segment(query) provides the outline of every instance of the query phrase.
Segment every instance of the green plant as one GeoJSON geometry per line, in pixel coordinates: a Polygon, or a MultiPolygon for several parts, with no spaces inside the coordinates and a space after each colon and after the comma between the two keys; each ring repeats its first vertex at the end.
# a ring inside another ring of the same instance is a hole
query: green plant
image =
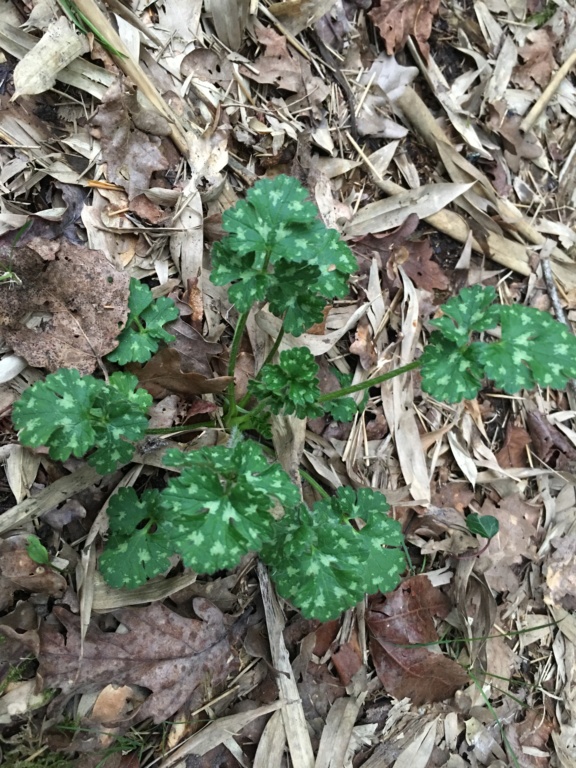
{"type": "MultiPolygon", "coordinates": [[[[109,500],[110,533],[99,567],[111,586],[132,588],[169,569],[173,554],[200,573],[236,566],[243,554],[256,550],[270,567],[280,594],[300,608],[305,616],[329,619],[359,600],[366,592],[395,589],[405,565],[400,527],[389,515],[384,495],[369,489],[340,489],[335,496],[324,498],[308,510],[285,471],[267,459],[259,445],[240,434],[252,430],[268,436],[271,414],[293,414],[300,418],[313,418],[327,412],[341,420],[350,420],[359,409],[351,395],[420,367],[424,392],[447,402],[476,397],[486,377],[509,393],[538,384],[562,388],[576,373],[576,338],[546,313],[525,307],[495,305],[496,290],[479,286],[468,287],[441,307],[441,316],[430,323],[434,330],[419,360],[356,385],[346,383],[336,392],[320,394],[318,366],[308,348],[298,347],[276,354],[286,331],[297,337],[311,324],[321,320],[326,301],[345,294],[355,260],[347,246],[318,220],[316,208],[306,200],[306,190],[294,179],[283,177],[258,182],[242,201],[224,214],[223,225],[228,236],[214,246],[212,280],[219,285],[230,284],[229,295],[240,313],[230,349],[229,372],[233,374],[248,315],[255,302],[268,300],[270,311],[281,319],[281,328],[265,363],[249,387],[249,394],[237,404],[233,382],[222,404],[224,422],[232,432],[228,445],[166,454],[165,464],[180,475],[170,477],[164,489],[145,491],[139,499],[134,489],[122,489],[109,500]]],[[[29,388],[14,407],[14,421],[24,445],[48,445],[53,458],[62,460],[92,451],[87,460],[103,473],[130,459],[134,441],[146,434],[146,411],[152,399],[136,387],[136,378],[122,372],[112,374],[108,382],[61,370],[29,388]]],[[[120,363],[147,359],[161,343],[172,339],[162,326],[176,315],[170,300],[153,301],[150,290],[134,280],[131,287],[129,320],[110,359],[120,363]]],[[[497,520],[469,517],[468,529],[490,539],[497,531],[497,520]]]]}
{"type": "Polygon", "coordinates": [[[164,297],[154,300],[150,288],[133,277],[130,282],[129,313],[128,321],[118,337],[118,346],[106,357],[111,361],[123,365],[130,362],[146,363],[158,349],[160,341],[167,343],[174,341],[175,337],[164,330],[164,325],[178,318],[178,310],[173,301],[164,297]]]}
{"type": "Polygon", "coordinates": [[[20,399],[14,404],[12,416],[15,427],[20,431],[20,439],[23,444],[33,447],[48,445],[52,459],[66,461],[71,455],[81,457],[96,446],[96,450],[88,456],[88,463],[104,474],[115,469],[117,464],[129,461],[135,451],[130,441],[140,440],[145,434],[148,421],[146,412],[152,402],[151,396],[144,390],[136,388],[138,381],[136,377],[122,372],[112,374],[107,383],[92,376],[81,376],[76,369],[62,369],[25,390],[20,399]]]}

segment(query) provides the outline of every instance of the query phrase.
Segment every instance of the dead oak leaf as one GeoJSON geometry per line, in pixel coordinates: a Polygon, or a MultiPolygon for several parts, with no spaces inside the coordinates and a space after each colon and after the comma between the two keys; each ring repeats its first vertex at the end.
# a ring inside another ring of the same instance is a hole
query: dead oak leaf
{"type": "Polygon", "coordinates": [[[237,667],[236,657],[232,650],[224,614],[207,600],[197,598],[192,602],[197,619],[184,617],[157,603],[149,606],[123,609],[113,614],[128,631],[120,633],[102,631],[93,620],[89,627],[81,650],[80,618],[61,607],[55,607],[53,613],[67,631],[65,636],[55,625],[44,623],[40,631],[39,675],[47,687],[61,689],[57,702],[62,705],[73,695],[113,683],[121,685],[140,686],[152,692],[130,718],[132,724],[151,717],[156,724],[168,719],[187,702],[201,697],[205,684],[217,689],[237,667]]]}
{"type": "Polygon", "coordinates": [[[115,269],[101,252],[62,240],[52,260],[46,263],[35,250],[24,246],[0,251],[0,261],[9,259],[21,282],[16,285],[0,285],[0,332],[8,344],[32,366],[55,371],[59,368],[77,368],[82,375],[89,374],[95,369],[98,359],[110,352],[117,346],[116,337],[126,321],[128,312],[129,276],[115,269]]]}
{"type": "Polygon", "coordinates": [[[533,559],[537,553],[535,543],[537,531],[535,524],[539,513],[537,508],[526,503],[519,495],[507,496],[496,504],[486,499],[481,510],[482,515],[489,515],[499,520],[499,533],[491,540],[487,549],[478,559],[476,570],[483,573],[486,580],[491,589],[497,592],[515,591],[519,584],[517,571],[524,558],[533,559]]]}
{"type": "Polygon", "coordinates": [[[427,41],[431,33],[433,18],[439,11],[440,0],[380,0],[380,5],[372,10],[368,14],[379,31],[380,35],[385,42],[387,55],[392,56],[403,48],[409,36],[414,35],[424,57],[428,54],[428,49],[427,41]]]}
{"type": "Polygon", "coordinates": [[[167,347],[162,349],[143,366],[136,364],[127,365],[128,370],[137,376],[141,386],[147,390],[153,397],[163,397],[166,391],[181,395],[186,398],[203,394],[221,392],[225,390],[232,379],[227,376],[209,378],[203,374],[192,371],[186,372],[182,370],[182,361],[180,353],[176,349],[167,347]]]}
{"type": "Polygon", "coordinates": [[[310,104],[320,104],[328,95],[330,88],[321,78],[312,75],[310,64],[297,53],[288,49],[286,38],[278,34],[271,28],[260,25],[256,25],[256,35],[259,42],[264,45],[266,49],[265,53],[257,58],[250,69],[243,67],[239,68],[243,75],[259,83],[273,85],[280,89],[299,94],[297,101],[301,102],[303,92],[310,104]]]}
{"type": "Polygon", "coordinates": [[[444,594],[432,585],[427,577],[422,575],[407,579],[394,592],[384,596],[378,595],[370,600],[367,622],[371,635],[370,648],[376,672],[386,691],[398,698],[409,697],[417,705],[427,702],[440,701],[453,696],[456,690],[469,681],[468,675],[459,664],[440,653],[436,647],[420,647],[424,643],[435,643],[439,640],[434,621],[434,617],[445,617],[450,609],[450,602],[444,594]]]}
{"type": "Polygon", "coordinates": [[[110,88],[104,96],[97,113],[91,120],[91,124],[101,129],[100,139],[102,150],[102,159],[107,165],[107,180],[126,189],[129,201],[149,189],[151,175],[155,172],[168,169],[168,163],[160,148],[159,136],[166,135],[167,121],[159,114],[148,115],[146,110],[139,110],[132,95],[124,92],[118,82],[110,88]]]}
{"type": "Polygon", "coordinates": [[[383,273],[382,278],[384,285],[389,288],[400,284],[397,267],[400,265],[417,287],[430,292],[437,290],[446,290],[450,284],[449,278],[438,264],[432,259],[433,251],[428,239],[420,240],[409,239],[418,223],[418,218],[412,214],[395,232],[381,234],[370,234],[354,240],[352,247],[354,253],[359,259],[362,268],[366,269],[374,257],[379,258],[383,273]]]}
{"type": "Polygon", "coordinates": [[[520,87],[530,90],[534,87],[534,83],[544,88],[550,80],[552,73],[557,67],[554,55],[554,41],[552,32],[545,27],[534,31],[528,35],[527,42],[519,51],[519,55],[524,63],[514,69],[512,80],[520,87]]]}

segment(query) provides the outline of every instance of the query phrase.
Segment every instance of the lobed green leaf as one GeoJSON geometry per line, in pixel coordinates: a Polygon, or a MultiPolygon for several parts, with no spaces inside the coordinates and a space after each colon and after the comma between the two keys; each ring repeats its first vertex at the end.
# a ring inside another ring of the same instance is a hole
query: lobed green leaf
{"type": "Polygon", "coordinates": [[[502,334],[500,341],[482,345],[477,355],[484,367],[485,375],[494,381],[495,385],[512,394],[523,388],[532,388],[536,385],[561,389],[565,387],[569,379],[576,377],[576,337],[568,331],[564,325],[553,318],[548,313],[532,308],[515,305],[500,307],[502,334]]]}
{"type": "Polygon", "coordinates": [[[481,387],[483,375],[483,367],[479,361],[477,355],[478,345],[472,345],[468,347],[459,347],[452,341],[443,337],[441,332],[433,332],[420,359],[423,390],[438,400],[450,403],[459,402],[464,399],[473,399],[478,393],[481,387]]]}
{"type": "Polygon", "coordinates": [[[148,286],[133,277],[130,282],[129,315],[126,325],[118,337],[118,346],[106,357],[111,361],[123,365],[132,362],[146,363],[158,349],[160,342],[170,343],[175,337],[164,330],[164,325],[178,318],[178,310],[173,301],[165,297],[154,300],[152,292],[148,286]]]}
{"type": "Polygon", "coordinates": [[[90,414],[90,410],[95,399],[105,386],[103,382],[91,376],[82,377],[76,369],[63,369],[53,374],[49,374],[44,381],[37,382],[23,392],[20,398],[13,406],[12,418],[22,444],[35,448],[47,444],[50,449],[50,455],[54,460],[65,461],[72,455],[80,458],[95,444],[96,435],[90,414]]]}
{"type": "Polygon", "coordinates": [[[163,534],[176,543],[176,549],[186,565],[202,573],[234,567],[248,551],[260,549],[264,541],[271,539],[274,520],[270,513],[276,500],[282,504],[295,504],[299,498],[298,490],[278,464],[269,464],[258,445],[250,440],[231,447],[220,446],[202,449],[185,454],[175,450],[168,451],[164,462],[169,466],[183,467],[180,476],[172,480],[162,495],[162,504],[166,512],[165,520],[162,525],[163,534]]]}
{"type": "Polygon", "coordinates": [[[280,353],[278,364],[269,364],[263,367],[258,380],[252,380],[249,384],[249,392],[259,399],[265,400],[270,411],[275,414],[283,413],[288,415],[294,414],[299,418],[314,418],[323,414],[323,410],[317,403],[320,393],[318,375],[318,366],[309,348],[300,347],[284,351],[280,353]]]}
{"type": "Polygon", "coordinates": [[[13,408],[13,423],[19,431],[22,444],[34,447],[47,444],[51,458],[64,462],[72,455],[80,458],[97,445],[96,451],[88,457],[88,462],[103,474],[114,470],[119,462],[128,462],[133,454],[133,446],[127,440],[139,440],[144,436],[148,421],[145,413],[153,400],[145,390],[134,391],[138,383],[137,377],[123,373],[114,373],[108,383],[98,380],[91,376],[82,377],[76,369],[63,369],[28,388],[13,408]]]}
{"type": "Polygon", "coordinates": [[[149,579],[166,571],[170,566],[169,558],[174,549],[174,543],[164,537],[163,532],[158,526],[161,524],[163,511],[160,502],[160,491],[147,489],[139,500],[133,488],[121,488],[110,500],[107,511],[109,522],[109,537],[104,551],[99,560],[99,568],[106,582],[112,587],[133,589],[144,583],[149,579]]]}
{"type": "Polygon", "coordinates": [[[431,335],[429,343],[420,359],[423,389],[437,399],[452,402],[476,396],[485,377],[493,380],[496,386],[512,394],[523,388],[529,389],[537,385],[563,389],[569,380],[576,376],[576,339],[565,326],[543,311],[523,306],[489,306],[495,297],[494,289],[475,286],[464,290],[441,307],[445,315],[431,322],[438,330],[431,335]],[[491,342],[476,342],[471,339],[472,332],[490,329],[501,324],[501,340],[491,342]]]}
{"type": "Polygon", "coordinates": [[[405,566],[404,553],[398,547],[402,542],[400,524],[386,515],[388,507],[382,495],[369,489],[363,489],[357,494],[351,489],[339,489],[336,496],[328,500],[317,502],[311,512],[303,504],[289,510],[278,524],[273,542],[264,546],[261,557],[270,567],[279,593],[299,608],[304,616],[325,621],[335,618],[344,610],[356,604],[368,592],[394,590],[405,566]],[[353,517],[360,517],[365,524],[356,528],[350,523],[353,517]]]}
{"type": "Polygon", "coordinates": [[[440,330],[444,338],[454,342],[458,347],[468,343],[472,332],[487,330],[498,325],[499,321],[500,306],[492,306],[496,296],[495,288],[476,285],[461,290],[457,296],[453,297],[440,307],[443,316],[432,321],[431,324],[440,330]]]}

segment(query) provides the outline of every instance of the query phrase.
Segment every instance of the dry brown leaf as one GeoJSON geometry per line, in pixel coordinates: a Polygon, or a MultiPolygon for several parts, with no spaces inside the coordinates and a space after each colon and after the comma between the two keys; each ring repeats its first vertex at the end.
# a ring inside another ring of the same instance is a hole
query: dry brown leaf
{"type": "Polygon", "coordinates": [[[535,455],[547,465],[557,469],[572,469],[576,460],[576,449],[559,429],[548,421],[545,415],[535,410],[528,412],[526,417],[528,430],[533,444],[532,449],[535,455]]]}
{"type": "Polygon", "coordinates": [[[418,217],[412,213],[406,220],[395,232],[382,235],[376,234],[367,235],[354,241],[353,250],[363,264],[369,264],[374,255],[379,257],[385,286],[389,287],[401,285],[396,268],[400,265],[417,287],[431,292],[435,290],[446,290],[450,284],[449,279],[440,266],[432,260],[433,252],[428,239],[416,241],[408,239],[418,224],[418,217]]]}
{"type": "Polygon", "coordinates": [[[150,690],[150,695],[132,715],[129,722],[138,722],[151,717],[156,724],[165,721],[189,700],[201,701],[207,684],[216,690],[237,667],[237,660],[230,644],[224,615],[205,599],[195,598],[192,604],[198,619],[186,618],[157,603],[144,607],[129,608],[114,612],[114,616],[129,630],[123,633],[103,632],[93,620],[88,629],[81,654],[80,635],[80,619],[62,607],[54,607],[54,614],[66,630],[65,636],[54,624],[46,623],[40,629],[39,674],[46,686],[60,689],[59,702],[64,703],[70,696],[108,684],[112,678],[116,684],[141,686],[150,690]]]}
{"type": "Polygon", "coordinates": [[[405,647],[410,644],[435,643],[439,640],[434,621],[434,617],[445,617],[451,608],[449,599],[438,589],[434,587],[425,575],[408,578],[394,592],[384,596],[376,596],[370,600],[370,609],[367,613],[367,622],[371,635],[370,647],[377,674],[385,689],[397,698],[409,697],[416,706],[425,702],[439,701],[453,696],[456,690],[469,681],[468,675],[459,664],[438,652],[434,647],[405,647]]]}
{"type": "MultiPolygon", "coordinates": [[[[210,342],[205,339],[200,332],[182,319],[183,313],[180,318],[167,326],[167,330],[176,336],[175,341],[171,343],[170,347],[176,350],[181,355],[182,369],[188,372],[192,371],[207,377],[212,377],[212,369],[210,365],[210,359],[219,355],[223,350],[222,345],[216,342],[210,342]]],[[[183,305],[179,303],[179,308],[183,305]]]]}
{"type": "Polygon", "coordinates": [[[551,764],[550,759],[552,755],[547,746],[548,740],[554,727],[552,721],[543,709],[528,709],[524,720],[519,723],[512,723],[505,726],[508,742],[507,747],[510,759],[517,768],[548,768],[551,764]]]}
{"type": "Polygon", "coordinates": [[[512,78],[515,83],[521,87],[530,90],[534,88],[534,83],[543,88],[547,85],[554,70],[557,66],[554,56],[554,40],[553,33],[546,27],[533,31],[528,35],[528,41],[518,52],[520,57],[525,63],[515,68],[512,78]]]}
{"type": "Polygon", "coordinates": [[[182,359],[180,353],[175,349],[167,347],[162,349],[143,366],[132,364],[126,367],[138,377],[141,386],[149,391],[153,397],[162,397],[166,390],[180,395],[187,398],[203,394],[220,392],[224,391],[232,379],[226,376],[210,378],[195,372],[183,372],[182,367],[182,359]]]}
{"type": "Polygon", "coordinates": [[[253,68],[241,67],[242,74],[250,79],[262,84],[270,84],[287,91],[298,94],[298,103],[305,94],[307,103],[318,104],[324,100],[330,91],[330,87],[324,80],[312,75],[310,64],[296,52],[288,49],[286,38],[280,35],[271,28],[257,25],[256,34],[259,42],[266,47],[266,51],[253,62],[257,72],[253,68]]]}
{"type": "Polygon", "coordinates": [[[427,41],[431,33],[433,17],[438,13],[440,0],[380,0],[380,5],[372,10],[368,14],[379,31],[382,38],[385,42],[388,55],[392,56],[403,48],[409,36],[413,35],[416,39],[422,53],[427,57],[429,49],[427,41]]]}
{"type": "Polygon", "coordinates": [[[567,611],[576,611],[576,561],[574,553],[576,552],[576,534],[570,534],[551,540],[555,550],[547,559],[544,571],[548,594],[555,605],[559,605],[567,611]]]}
{"type": "Polygon", "coordinates": [[[112,266],[101,252],[78,246],[62,240],[54,260],[46,263],[32,248],[20,247],[2,251],[1,260],[11,259],[22,285],[0,285],[0,325],[5,340],[32,366],[55,371],[59,368],[76,368],[83,374],[90,374],[95,368],[99,359],[117,347],[116,336],[128,317],[129,277],[112,266]],[[34,311],[42,315],[35,328],[22,325],[34,311]]]}
{"type": "Polygon", "coordinates": [[[48,565],[41,565],[31,559],[27,551],[28,535],[16,534],[0,542],[0,573],[3,579],[3,594],[10,590],[14,592],[20,589],[35,593],[49,595],[53,597],[61,597],[67,586],[67,581],[62,575],[48,565]]]}
{"type": "Polygon", "coordinates": [[[170,135],[170,126],[166,118],[152,110],[139,109],[134,95],[122,91],[121,84],[116,83],[106,93],[96,114],[90,122],[101,130],[102,159],[107,165],[107,180],[127,190],[129,201],[148,190],[152,173],[168,169],[168,163],[160,148],[160,142],[158,137],[170,135]]]}
{"type": "Polygon", "coordinates": [[[491,515],[499,520],[499,532],[491,541],[486,551],[478,558],[476,569],[483,572],[489,587],[497,592],[512,591],[518,587],[519,581],[514,566],[519,566],[525,558],[532,559],[536,553],[535,541],[536,535],[535,523],[539,510],[528,504],[517,494],[501,500],[497,505],[486,499],[481,510],[482,515],[491,515]]]}
{"type": "Polygon", "coordinates": [[[528,466],[526,447],[532,442],[530,436],[524,428],[515,425],[511,422],[508,422],[505,439],[500,451],[496,455],[499,466],[505,469],[510,468],[520,468],[528,466]]]}
{"type": "Polygon", "coordinates": [[[372,338],[373,334],[370,324],[364,316],[359,322],[355,334],[355,338],[349,349],[350,353],[359,356],[361,365],[364,370],[370,370],[374,365],[378,357],[378,355],[372,338]]]}
{"type": "Polygon", "coordinates": [[[195,79],[202,80],[227,89],[234,78],[234,71],[231,62],[226,58],[219,55],[211,49],[198,48],[186,55],[182,61],[180,66],[181,74],[185,77],[192,75],[195,79]]]}

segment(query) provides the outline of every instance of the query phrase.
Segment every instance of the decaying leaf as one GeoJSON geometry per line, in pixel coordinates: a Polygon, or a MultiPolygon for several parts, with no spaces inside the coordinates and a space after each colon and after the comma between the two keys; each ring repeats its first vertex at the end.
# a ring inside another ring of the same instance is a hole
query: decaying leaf
{"type": "Polygon", "coordinates": [[[128,275],[116,270],[100,251],[91,250],[62,240],[53,260],[46,263],[34,250],[25,246],[2,250],[1,259],[11,262],[21,284],[0,284],[0,329],[4,338],[30,365],[54,372],[59,368],[76,368],[83,374],[90,374],[95,368],[98,360],[115,348],[117,335],[127,318],[129,287],[128,275]]]}
{"type": "Polygon", "coordinates": [[[443,655],[434,644],[439,640],[434,621],[434,617],[446,617],[451,607],[448,598],[438,589],[433,587],[427,576],[421,575],[406,580],[392,593],[385,596],[375,596],[370,603],[370,609],[367,614],[367,623],[372,637],[370,647],[377,674],[386,691],[397,698],[410,697],[415,705],[451,698],[459,687],[469,682],[468,675],[458,663],[443,655]],[[430,647],[405,647],[410,645],[430,643],[430,647]]]}
{"type": "Polygon", "coordinates": [[[273,28],[256,25],[257,40],[266,47],[265,53],[256,59],[252,68],[241,67],[242,74],[256,82],[274,85],[280,89],[299,94],[298,101],[300,102],[301,94],[305,94],[308,102],[315,104],[322,102],[329,93],[329,86],[324,80],[312,75],[310,64],[296,52],[288,49],[286,38],[275,32],[273,28]]]}
{"type": "Polygon", "coordinates": [[[166,347],[161,350],[149,361],[143,367],[135,364],[126,367],[138,377],[141,386],[148,390],[154,397],[163,396],[166,390],[187,397],[208,393],[223,392],[231,381],[230,377],[225,376],[214,378],[209,378],[199,373],[183,371],[181,355],[176,349],[166,347]]]}
{"type": "Polygon", "coordinates": [[[505,498],[495,504],[486,499],[480,512],[497,518],[499,522],[499,532],[491,541],[486,551],[479,559],[477,568],[483,572],[489,586],[496,591],[512,591],[518,587],[518,567],[524,558],[531,558],[535,556],[536,550],[535,544],[536,530],[534,523],[538,515],[538,509],[527,503],[517,494],[505,498]]]}
{"type": "Polygon", "coordinates": [[[438,12],[440,4],[439,0],[380,0],[380,5],[368,13],[378,30],[382,38],[385,42],[388,55],[393,55],[404,47],[409,35],[413,35],[416,39],[422,52],[426,56],[428,52],[427,41],[431,32],[433,18],[438,12]]]}
{"type": "Polygon", "coordinates": [[[547,589],[550,598],[554,604],[562,606],[566,611],[576,611],[576,561],[574,555],[576,548],[576,534],[570,534],[566,536],[553,539],[555,550],[548,558],[545,569],[547,589]]]}
{"type": "Polygon", "coordinates": [[[60,597],[65,591],[67,584],[66,580],[63,576],[48,565],[41,565],[31,559],[27,551],[28,535],[18,534],[0,542],[0,573],[3,578],[9,581],[13,591],[21,589],[34,593],[41,593],[56,597],[60,597]]]}
{"type": "Polygon", "coordinates": [[[530,436],[524,428],[515,425],[510,421],[507,426],[505,438],[504,442],[500,450],[496,455],[499,465],[504,469],[513,467],[518,468],[527,466],[527,455],[526,448],[531,442],[530,436]]]}
{"type": "Polygon", "coordinates": [[[119,633],[102,631],[93,620],[86,634],[81,654],[80,637],[80,619],[62,607],[54,607],[54,613],[65,629],[65,635],[54,625],[46,623],[41,627],[40,667],[38,671],[46,686],[60,689],[60,702],[64,703],[71,695],[109,684],[112,678],[116,684],[143,686],[152,692],[131,717],[131,722],[139,722],[151,716],[156,724],[165,721],[189,700],[200,701],[207,685],[215,688],[237,669],[236,657],[232,650],[223,614],[207,600],[196,598],[193,602],[194,611],[199,618],[186,618],[159,604],[120,610],[113,614],[128,631],[119,633]]]}
{"type": "Polygon", "coordinates": [[[151,175],[155,172],[168,169],[168,163],[161,150],[159,140],[152,137],[167,136],[171,129],[164,116],[150,110],[140,109],[131,94],[123,93],[121,85],[117,82],[107,92],[97,113],[92,119],[91,123],[101,129],[102,158],[107,165],[107,180],[126,189],[130,200],[149,189],[151,175]]]}

